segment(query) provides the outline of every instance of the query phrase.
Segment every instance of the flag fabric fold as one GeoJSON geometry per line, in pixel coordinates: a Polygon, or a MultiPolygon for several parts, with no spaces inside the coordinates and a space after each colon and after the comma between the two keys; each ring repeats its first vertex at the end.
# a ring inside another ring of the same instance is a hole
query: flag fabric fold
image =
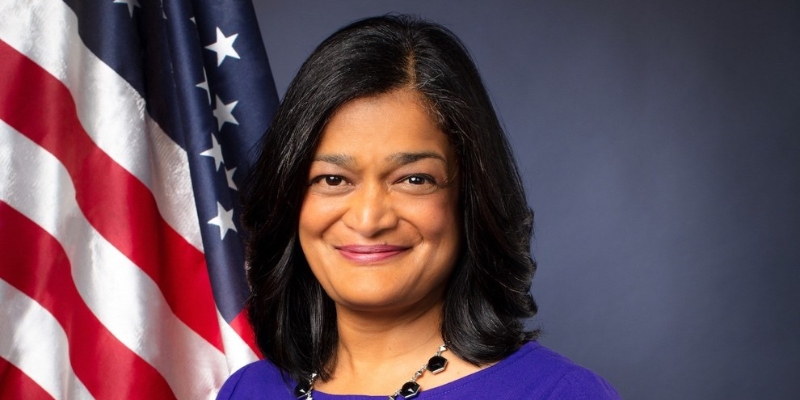
{"type": "Polygon", "coordinates": [[[0,202],[0,398],[103,399],[213,398],[224,380],[235,370],[258,357],[243,309],[248,292],[239,216],[238,190],[252,160],[253,149],[277,107],[277,96],[252,5],[249,1],[149,0],[11,0],[0,2],[0,202]]]}

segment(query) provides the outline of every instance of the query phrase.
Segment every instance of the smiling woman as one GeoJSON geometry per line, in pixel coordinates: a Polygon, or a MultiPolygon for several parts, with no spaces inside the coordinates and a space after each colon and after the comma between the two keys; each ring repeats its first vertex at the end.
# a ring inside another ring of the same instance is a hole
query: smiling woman
{"type": "Polygon", "coordinates": [[[432,309],[419,303],[437,304],[443,296],[444,286],[458,255],[460,234],[458,214],[458,186],[454,179],[457,173],[455,155],[445,135],[430,118],[420,95],[411,89],[400,89],[388,93],[356,99],[338,109],[324,129],[309,171],[309,188],[300,212],[298,233],[301,247],[314,275],[337,306],[337,313],[341,319],[350,311],[381,311],[398,317],[417,309],[432,309]]]}
{"type": "Polygon", "coordinates": [[[249,365],[230,377],[218,398],[313,399],[373,400],[377,397],[433,399],[616,399],[618,394],[603,379],[536,343],[537,331],[526,331],[522,319],[534,316],[537,310],[529,291],[535,266],[529,251],[532,218],[507,141],[478,74],[464,47],[450,31],[435,24],[396,15],[359,20],[326,39],[304,64],[289,89],[261,145],[261,153],[246,187],[244,222],[249,232],[248,247],[249,278],[253,293],[248,307],[259,347],[268,360],[249,365]]]}

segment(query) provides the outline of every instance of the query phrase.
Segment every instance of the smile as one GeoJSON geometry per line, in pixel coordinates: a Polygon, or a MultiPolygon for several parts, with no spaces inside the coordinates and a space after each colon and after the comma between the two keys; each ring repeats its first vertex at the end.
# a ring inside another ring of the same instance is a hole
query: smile
{"type": "Polygon", "coordinates": [[[374,263],[386,260],[406,251],[410,249],[409,247],[392,245],[346,245],[335,247],[344,258],[352,262],[363,264],[374,263]]]}

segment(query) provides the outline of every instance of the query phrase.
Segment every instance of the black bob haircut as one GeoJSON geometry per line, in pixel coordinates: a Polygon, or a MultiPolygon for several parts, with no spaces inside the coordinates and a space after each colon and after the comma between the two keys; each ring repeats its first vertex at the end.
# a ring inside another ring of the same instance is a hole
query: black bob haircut
{"type": "Polygon", "coordinates": [[[263,355],[297,381],[306,380],[313,371],[326,380],[335,364],[338,337],[335,306],[314,277],[299,246],[298,225],[300,209],[306,190],[310,164],[326,123],[343,104],[360,97],[373,96],[400,89],[413,89],[422,95],[433,119],[447,136],[457,155],[460,183],[459,204],[463,230],[459,257],[445,289],[441,332],[451,351],[476,366],[499,361],[538,335],[538,331],[526,331],[523,319],[536,315],[537,307],[529,292],[535,264],[530,255],[530,239],[533,219],[512,154],[485,88],[467,50],[451,31],[436,24],[400,14],[363,19],[344,27],[321,43],[299,70],[260,145],[260,154],[245,187],[243,221],[247,234],[248,279],[253,292],[248,306],[258,345],[263,355]]]}

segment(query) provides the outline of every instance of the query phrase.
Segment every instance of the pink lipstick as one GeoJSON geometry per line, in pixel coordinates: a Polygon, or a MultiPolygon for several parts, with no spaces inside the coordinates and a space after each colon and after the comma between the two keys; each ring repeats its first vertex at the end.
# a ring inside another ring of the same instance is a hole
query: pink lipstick
{"type": "Polygon", "coordinates": [[[354,263],[364,264],[377,263],[388,259],[409,249],[409,247],[390,245],[345,245],[335,247],[343,257],[354,263]]]}

